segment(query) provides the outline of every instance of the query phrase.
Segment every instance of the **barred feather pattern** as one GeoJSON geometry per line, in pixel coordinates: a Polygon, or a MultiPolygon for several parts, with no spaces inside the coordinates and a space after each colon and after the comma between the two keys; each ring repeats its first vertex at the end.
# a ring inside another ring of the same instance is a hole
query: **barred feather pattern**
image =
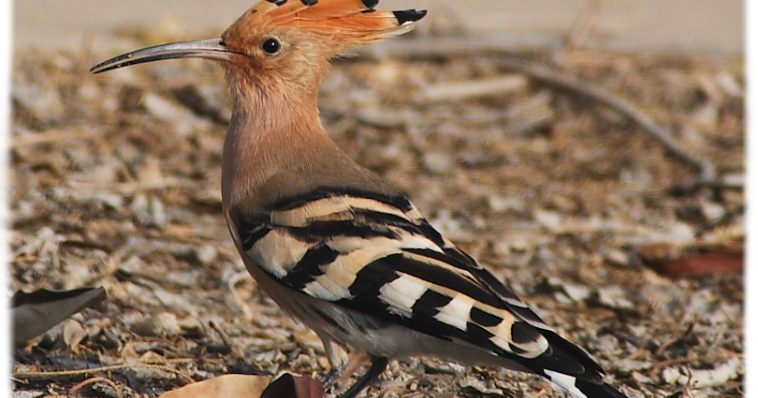
{"type": "Polygon", "coordinates": [[[266,0],[248,10],[236,23],[237,27],[246,31],[242,36],[250,36],[249,29],[268,30],[280,28],[291,28],[328,35],[353,36],[353,40],[358,42],[352,44],[362,44],[378,41],[385,37],[403,34],[413,28],[413,23],[425,16],[427,11],[413,9],[394,11],[375,11],[378,0],[266,0]]]}
{"type": "MultiPolygon", "coordinates": [[[[509,367],[533,372],[549,378],[579,397],[587,397],[578,386],[586,385],[607,393],[593,396],[624,397],[602,381],[603,370],[581,349],[560,337],[514,294],[469,256],[439,234],[405,197],[351,189],[322,188],[294,197],[282,199],[272,203],[265,214],[236,214],[237,236],[241,250],[268,275],[282,285],[316,299],[445,341],[460,343],[518,365],[509,367]]],[[[395,353],[389,357],[402,357],[404,353],[395,353]]],[[[339,324],[340,320],[326,319],[339,324]]]]}

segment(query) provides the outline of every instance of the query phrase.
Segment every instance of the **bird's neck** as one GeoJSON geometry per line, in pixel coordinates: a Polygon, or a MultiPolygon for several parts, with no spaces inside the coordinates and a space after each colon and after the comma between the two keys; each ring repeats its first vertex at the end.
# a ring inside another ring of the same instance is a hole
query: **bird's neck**
{"type": "Polygon", "coordinates": [[[375,174],[358,165],[328,137],[318,117],[316,91],[311,95],[300,94],[289,97],[279,92],[237,99],[225,143],[222,176],[222,190],[224,211],[234,208],[245,213],[262,213],[267,211],[269,205],[283,198],[299,195],[318,189],[340,189],[368,190],[394,196],[398,192],[375,174]]]}
{"type": "Polygon", "coordinates": [[[222,192],[224,209],[242,202],[256,206],[255,202],[263,200],[262,192],[272,178],[293,168],[312,157],[310,148],[328,148],[330,140],[326,135],[319,121],[315,95],[312,99],[297,95],[290,97],[279,91],[271,90],[267,93],[260,92],[237,95],[224,147],[224,159],[222,169],[222,192]]]}

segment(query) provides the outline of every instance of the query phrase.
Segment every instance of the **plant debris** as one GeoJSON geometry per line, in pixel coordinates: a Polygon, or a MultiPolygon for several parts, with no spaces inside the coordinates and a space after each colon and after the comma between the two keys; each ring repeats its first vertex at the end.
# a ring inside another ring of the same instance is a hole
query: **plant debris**
{"type": "MultiPolygon", "coordinates": [[[[448,52],[442,46],[414,54],[337,60],[321,87],[320,110],[327,132],[348,154],[408,195],[434,226],[504,280],[558,332],[582,346],[607,370],[609,380],[632,398],[677,395],[740,397],[744,375],[743,280],[734,260],[728,260],[729,272],[714,272],[703,248],[735,248],[744,242],[745,73],[743,59],[680,54],[613,54],[567,49],[557,58],[546,53],[448,52]],[[660,273],[648,255],[650,247],[696,248],[697,265],[660,273]]],[[[313,377],[329,371],[317,336],[282,313],[260,290],[239,259],[221,215],[220,166],[229,107],[220,69],[211,63],[179,61],[122,69],[94,77],[87,72],[94,61],[112,56],[25,51],[14,58],[11,157],[12,291],[102,286],[109,297],[95,309],[84,309],[67,324],[21,346],[14,357],[14,397],[91,393],[112,397],[155,397],[185,385],[231,373],[275,375],[285,371],[313,377]],[[68,344],[53,344],[59,334],[68,344]]],[[[367,390],[368,396],[431,397],[478,394],[525,397],[544,395],[552,386],[537,377],[503,369],[467,368],[432,359],[411,358],[393,362],[378,382],[367,390]]]]}

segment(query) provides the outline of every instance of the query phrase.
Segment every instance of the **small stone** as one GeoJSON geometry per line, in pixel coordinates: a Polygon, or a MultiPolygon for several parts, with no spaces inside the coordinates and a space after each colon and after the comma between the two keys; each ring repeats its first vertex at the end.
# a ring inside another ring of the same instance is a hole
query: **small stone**
{"type": "Polygon", "coordinates": [[[721,71],[716,77],[716,81],[717,83],[723,91],[732,96],[742,96],[744,93],[743,87],[739,84],[736,78],[731,74],[725,71],[721,71]]]}
{"type": "Polygon", "coordinates": [[[535,210],[533,214],[534,218],[540,225],[549,230],[555,230],[559,228],[562,223],[562,218],[560,213],[542,210],[535,210]]]}
{"type": "Polygon", "coordinates": [[[604,253],[604,257],[606,261],[612,264],[620,266],[625,266],[629,265],[629,256],[622,251],[616,248],[611,248],[604,253]]]}
{"type": "Polygon", "coordinates": [[[149,202],[150,204],[150,221],[152,225],[161,228],[165,227],[168,223],[168,216],[166,212],[165,207],[160,199],[156,197],[151,197],[149,202]]]}
{"type": "Polygon", "coordinates": [[[158,160],[152,157],[148,157],[137,171],[137,177],[142,184],[150,186],[154,186],[162,184],[165,180],[160,164],[158,160]]]}
{"type": "Polygon", "coordinates": [[[716,203],[705,200],[700,200],[700,208],[701,212],[706,219],[711,223],[716,222],[722,219],[726,213],[724,207],[716,203]]]}
{"type": "Polygon", "coordinates": [[[504,212],[510,210],[518,212],[524,211],[526,209],[526,205],[523,199],[515,196],[488,195],[487,197],[489,206],[493,211],[498,212],[504,212]]]}
{"type": "Polygon", "coordinates": [[[443,174],[450,170],[452,163],[451,157],[448,154],[436,152],[428,152],[423,155],[423,161],[425,168],[431,172],[439,174],[443,174]]]}
{"type": "Polygon", "coordinates": [[[135,324],[132,329],[136,333],[144,336],[161,337],[171,337],[179,335],[181,332],[181,328],[175,315],[167,312],[162,312],[157,314],[151,315],[146,319],[135,324]]]}
{"type": "Polygon", "coordinates": [[[36,84],[22,81],[12,86],[13,89],[11,93],[13,99],[17,102],[18,106],[30,112],[36,119],[47,123],[55,121],[63,116],[65,108],[59,92],[55,84],[48,81],[36,84]]]}
{"type": "Polygon", "coordinates": [[[210,264],[212,262],[217,258],[218,254],[218,250],[214,246],[210,245],[204,245],[195,248],[194,253],[195,257],[198,261],[200,263],[204,265],[210,264]]]}
{"type": "Polygon", "coordinates": [[[172,102],[154,93],[146,93],[142,99],[142,103],[147,111],[153,116],[158,119],[165,122],[175,122],[180,121],[185,118],[192,118],[192,116],[188,110],[175,104],[172,102]]]}
{"type": "Polygon", "coordinates": [[[590,289],[585,286],[569,284],[563,284],[563,289],[570,298],[575,302],[580,302],[586,300],[590,295],[590,289]]]}
{"type": "Polygon", "coordinates": [[[631,301],[627,299],[624,290],[617,286],[609,286],[604,288],[598,289],[599,300],[603,304],[611,308],[626,309],[633,309],[635,306],[631,301]]]}
{"type": "Polygon", "coordinates": [[[69,350],[73,349],[78,346],[80,342],[84,340],[84,338],[88,337],[88,333],[85,331],[80,322],[72,319],[66,320],[63,326],[62,333],[63,340],[69,350]]]}
{"type": "Polygon", "coordinates": [[[632,378],[638,382],[638,383],[645,384],[655,384],[655,382],[653,379],[646,376],[638,372],[634,371],[633,373],[632,371],[632,378]]]}

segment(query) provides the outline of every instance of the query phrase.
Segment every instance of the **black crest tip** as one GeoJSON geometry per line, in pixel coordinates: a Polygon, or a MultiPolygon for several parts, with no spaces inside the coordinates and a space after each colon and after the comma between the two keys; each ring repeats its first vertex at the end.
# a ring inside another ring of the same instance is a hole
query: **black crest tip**
{"type": "Polygon", "coordinates": [[[409,22],[415,22],[421,19],[427,14],[427,10],[420,10],[410,9],[412,10],[393,11],[394,14],[398,21],[399,26],[409,22]]]}

